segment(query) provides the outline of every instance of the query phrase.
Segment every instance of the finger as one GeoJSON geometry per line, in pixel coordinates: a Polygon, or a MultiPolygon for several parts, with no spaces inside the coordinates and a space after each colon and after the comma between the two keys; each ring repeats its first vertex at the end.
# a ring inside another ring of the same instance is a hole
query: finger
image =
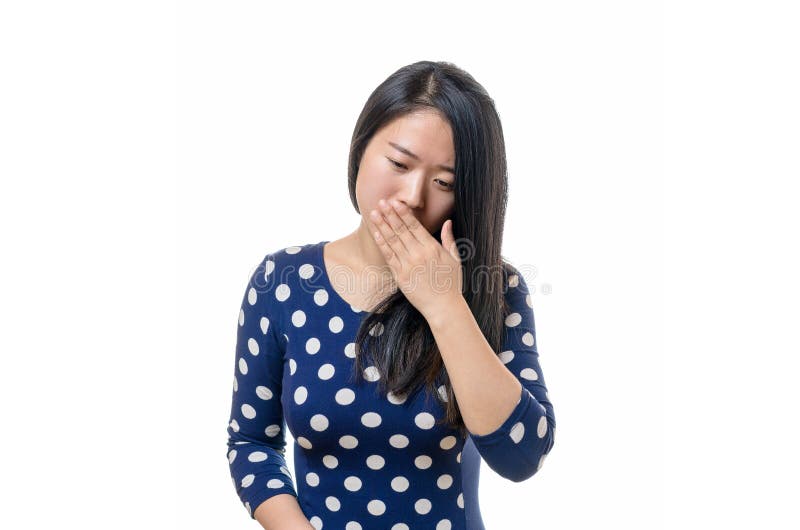
{"type": "Polygon", "coordinates": [[[400,252],[405,253],[405,249],[399,247],[402,247],[402,243],[397,235],[385,219],[379,210],[372,210],[371,215],[374,224],[376,225],[379,237],[382,242],[399,262],[400,252]]]}
{"type": "Polygon", "coordinates": [[[415,245],[425,244],[433,237],[421,223],[417,219],[406,204],[396,199],[391,199],[390,203],[393,208],[395,214],[405,225],[409,234],[415,239],[404,239],[406,246],[409,250],[415,245]]]}
{"type": "Polygon", "coordinates": [[[398,253],[408,254],[416,242],[414,235],[410,233],[410,231],[404,220],[398,215],[394,205],[383,199],[379,201],[379,207],[383,214],[385,221],[388,225],[395,233],[399,241],[397,248],[398,253]]]}

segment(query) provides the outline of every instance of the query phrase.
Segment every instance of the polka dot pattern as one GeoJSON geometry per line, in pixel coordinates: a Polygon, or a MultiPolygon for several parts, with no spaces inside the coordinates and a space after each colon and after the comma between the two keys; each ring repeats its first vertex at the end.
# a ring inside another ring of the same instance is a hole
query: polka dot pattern
{"type": "MultiPolygon", "coordinates": [[[[371,359],[363,364],[361,373],[352,372],[357,350],[354,337],[367,313],[345,301],[328,280],[324,242],[288,247],[266,255],[251,277],[237,315],[237,336],[231,414],[228,424],[228,447],[226,454],[233,484],[249,516],[264,500],[284,492],[303,499],[303,508],[314,529],[344,528],[348,530],[434,528],[438,530],[467,530],[467,517],[480,518],[476,469],[483,458],[492,470],[511,480],[522,481],[539,471],[554,442],[555,421],[536,347],[531,295],[522,274],[515,270],[507,276],[505,294],[510,310],[503,318],[503,344],[497,354],[504,368],[516,377],[522,388],[508,417],[495,419],[500,425],[493,432],[463,436],[443,422],[451,387],[440,379],[432,389],[420,388],[406,395],[382,388],[382,369],[371,359]],[[297,485],[286,459],[286,445],[292,443],[297,485]]],[[[375,338],[387,331],[379,322],[367,330],[375,338]]]]}

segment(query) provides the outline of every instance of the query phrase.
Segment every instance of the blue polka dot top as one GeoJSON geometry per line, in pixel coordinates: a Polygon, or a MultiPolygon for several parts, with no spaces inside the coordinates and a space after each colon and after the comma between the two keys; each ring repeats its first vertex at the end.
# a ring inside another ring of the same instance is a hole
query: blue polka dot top
{"type": "MultiPolygon", "coordinates": [[[[436,421],[444,418],[444,407],[426,388],[406,396],[375,392],[381,375],[374,366],[367,366],[357,383],[352,380],[356,331],[367,312],[350,305],[334,291],[323,262],[323,242],[287,247],[265,255],[250,278],[239,310],[231,410],[228,428],[227,458],[235,490],[252,519],[258,505],[277,494],[293,494],[310,523],[318,530],[484,530],[477,493],[481,458],[492,470],[510,481],[520,482],[534,476],[554,444],[555,417],[538,359],[531,297],[521,273],[505,274],[506,297],[511,309],[505,319],[503,346],[497,356],[522,384],[521,398],[504,423],[491,434],[460,436],[458,430],[436,421]],[[294,440],[294,477],[284,458],[287,426],[294,440]]],[[[448,398],[443,385],[438,387],[441,400],[448,398]]]]}

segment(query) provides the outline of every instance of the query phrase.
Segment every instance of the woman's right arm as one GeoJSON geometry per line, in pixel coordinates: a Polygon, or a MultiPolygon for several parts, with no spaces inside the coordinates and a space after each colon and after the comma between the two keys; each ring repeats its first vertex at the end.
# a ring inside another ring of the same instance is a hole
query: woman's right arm
{"type": "Polygon", "coordinates": [[[285,344],[281,314],[276,309],[275,291],[280,277],[275,254],[267,254],[252,274],[242,300],[239,314],[232,397],[228,428],[227,455],[232,481],[242,503],[252,518],[258,520],[266,530],[307,530],[311,525],[305,517],[298,502],[293,480],[284,457],[285,449],[284,417],[281,399],[285,344]],[[254,514],[258,508],[259,518],[254,514]]]}
{"type": "Polygon", "coordinates": [[[270,498],[259,505],[254,513],[255,518],[262,526],[266,530],[315,530],[303,513],[300,507],[296,497],[290,494],[280,494],[270,498]]]}

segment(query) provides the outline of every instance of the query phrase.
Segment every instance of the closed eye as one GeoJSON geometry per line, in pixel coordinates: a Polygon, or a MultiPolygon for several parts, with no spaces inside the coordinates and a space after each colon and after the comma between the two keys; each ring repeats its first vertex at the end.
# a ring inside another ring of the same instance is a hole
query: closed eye
{"type": "MultiPolygon", "coordinates": [[[[393,164],[396,168],[401,169],[408,169],[405,165],[387,157],[386,157],[389,162],[393,164]]],[[[444,186],[450,189],[452,189],[455,187],[453,185],[441,179],[435,179],[439,182],[444,186]]]]}
{"type": "Polygon", "coordinates": [[[394,165],[399,168],[407,169],[406,166],[391,159],[387,157],[387,161],[388,160],[394,165]]]}

